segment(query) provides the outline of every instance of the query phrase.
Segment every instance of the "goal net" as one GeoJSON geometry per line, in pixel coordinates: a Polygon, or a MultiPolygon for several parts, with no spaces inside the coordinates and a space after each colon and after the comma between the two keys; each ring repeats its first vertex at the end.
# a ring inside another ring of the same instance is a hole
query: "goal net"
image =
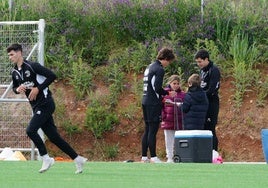
{"type": "Polygon", "coordinates": [[[25,129],[32,115],[32,111],[27,99],[22,95],[15,95],[12,90],[12,85],[11,70],[13,66],[9,60],[7,55],[6,48],[13,43],[18,43],[22,45],[23,49],[24,58],[33,61],[38,62],[44,66],[44,33],[45,23],[43,19],[36,21],[24,21],[4,22],[0,22],[0,97],[0,146],[0,151],[9,146],[13,150],[25,152],[25,157],[34,160],[37,150],[26,134],[25,129]]]}

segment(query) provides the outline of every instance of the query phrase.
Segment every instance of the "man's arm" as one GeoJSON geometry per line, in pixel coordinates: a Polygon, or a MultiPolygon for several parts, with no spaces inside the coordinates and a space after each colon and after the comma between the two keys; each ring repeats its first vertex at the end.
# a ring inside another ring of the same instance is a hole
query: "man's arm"
{"type": "Polygon", "coordinates": [[[19,94],[21,93],[17,90],[20,85],[19,84],[14,77],[15,75],[14,76],[15,72],[14,74],[14,68],[12,74],[11,72],[12,76],[12,89],[15,94],[19,94]]]}
{"type": "Polygon", "coordinates": [[[31,90],[30,95],[29,93],[28,99],[31,101],[36,100],[37,94],[38,96],[39,91],[41,91],[48,87],[56,78],[56,76],[52,71],[47,68],[46,68],[38,63],[33,63],[32,66],[33,69],[37,75],[37,82],[40,84],[36,87],[33,87],[31,90]]]}
{"type": "Polygon", "coordinates": [[[208,89],[205,91],[208,97],[211,96],[213,96],[215,93],[216,92],[218,91],[220,84],[220,74],[219,69],[214,67],[215,68],[211,71],[210,78],[208,89]]]}
{"type": "Polygon", "coordinates": [[[169,93],[169,92],[163,89],[162,84],[163,86],[164,71],[162,68],[161,70],[160,70],[156,73],[155,78],[154,86],[156,93],[158,93],[160,95],[168,95],[169,93]]]}
{"type": "Polygon", "coordinates": [[[56,78],[56,77],[55,73],[50,70],[47,68],[43,66],[38,63],[34,63],[33,62],[32,67],[37,75],[41,75],[43,80],[36,80],[39,82],[39,86],[36,87],[38,88],[40,92],[41,91],[50,85],[56,78]]]}

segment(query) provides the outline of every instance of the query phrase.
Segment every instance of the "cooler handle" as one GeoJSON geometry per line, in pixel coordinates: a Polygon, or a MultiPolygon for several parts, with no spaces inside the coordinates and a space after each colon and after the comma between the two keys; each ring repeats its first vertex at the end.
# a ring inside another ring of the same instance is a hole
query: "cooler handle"
{"type": "Polygon", "coordinates": [[[179,140],[179,144],[180,148],[185,148],[189,147],[189,145],[188,140],[179,140]]]}

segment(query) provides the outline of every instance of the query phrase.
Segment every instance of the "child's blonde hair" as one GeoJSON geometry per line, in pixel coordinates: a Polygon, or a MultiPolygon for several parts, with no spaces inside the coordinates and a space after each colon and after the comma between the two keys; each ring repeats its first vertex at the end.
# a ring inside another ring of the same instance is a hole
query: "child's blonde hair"
{"type": "Polygon", "coordinates": [[[170,76],[167,82],[169,84],[174,81],[176,80],[177,81],[180,83],[180,77],[177,75],[174,75],[170,76]]]}
{"type": "Polygon", "coordinates": [[[188,84],[195,87],[200,86],[201,82],[201,79],[199,75],[197,74],[192,74],[188,79],[188,84]]]}

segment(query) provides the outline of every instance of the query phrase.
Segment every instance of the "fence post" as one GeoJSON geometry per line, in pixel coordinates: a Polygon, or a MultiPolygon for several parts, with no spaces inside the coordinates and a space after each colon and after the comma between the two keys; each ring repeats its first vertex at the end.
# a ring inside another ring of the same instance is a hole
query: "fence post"
{"type": "Polygon", "coordinates": [[[201,0],[201,24],[203,24],[204,10],[204,0],[201,0]]]}

